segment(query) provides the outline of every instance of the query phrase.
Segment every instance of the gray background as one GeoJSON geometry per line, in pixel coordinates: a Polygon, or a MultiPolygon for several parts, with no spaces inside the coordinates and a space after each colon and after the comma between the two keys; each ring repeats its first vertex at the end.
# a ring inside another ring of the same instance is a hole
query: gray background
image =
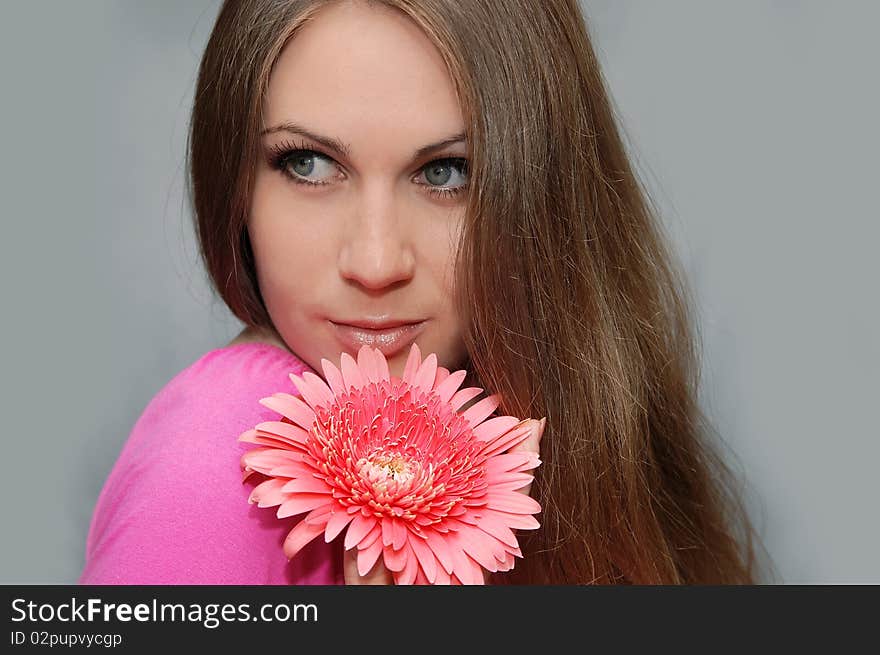
{"type": "MultiPolygon", "coordinates": [[[[877,463],[880,457],[876,411],[880,365],[876,192],[880,97],[877,81],[879,5],[867,2],[666,2],[593,0],[583,3],[632,155],[662,213],[697,295],[704,356],[702,401],[747,475],[750,508],[783,583],[880,582],[877,463]]],[[[82,568],[87,527],[99,490],[138,415],[165,383],[208,350],[224,345],[241,327],[220,302],[211,297],[196,254],[183,192],[185,130],[198,61],[220,4],[216,0],[179,2],[3,2],[0,6],[0,67],[3,83],[0,178],[4,233],[0,261],[4,300],[2,354],[2,583],[73,583],[82,568]]]]}

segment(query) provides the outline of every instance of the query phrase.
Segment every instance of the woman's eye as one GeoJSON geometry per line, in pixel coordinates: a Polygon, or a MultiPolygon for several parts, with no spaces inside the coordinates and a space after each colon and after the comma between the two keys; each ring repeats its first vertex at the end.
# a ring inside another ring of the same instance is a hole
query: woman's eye
{"type": "MultiPolygon", "coordinates": [[[[271,149],[270,161],[272,168],[279,170],[286,178],[296,183],[314,186],[323,186],[331,183],[330,179],[336,174],[336,165],[333,159],[316,151],[304,148],[295,148],[285,145],[271,149]]],[[[451,197],[459,194],[467,188],[467,158],[443,158],[435,160],[424,166],[417,182],[430,195],[445,197],[451,197]]]]}
{"type": "Polygon", "coordinates": [[[333,160],[315,151],[303,149],[279,153],[273,160],[273,166],[281,171],[285,175],[295,182],[312,185],[320,185],[329,184],[329,179],[335,172],[335,166],[333,160]]]}
{"type": "Polygon", "coordinates": [[[433,161],[423,168],[424,174],[426,190],[430,193],[449,196],[457,194],[467,187],[467,160],[463,158],[446,158],[433,161]]]}

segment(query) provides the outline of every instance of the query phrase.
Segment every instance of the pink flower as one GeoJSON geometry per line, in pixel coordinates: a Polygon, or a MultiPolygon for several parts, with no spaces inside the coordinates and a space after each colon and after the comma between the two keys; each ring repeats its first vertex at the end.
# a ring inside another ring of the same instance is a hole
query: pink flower
{"type": "Polygon", "coordinates": [[[344,352],[341,357],[341,371],[326,359],[320,360],[328,383],[310,371],[290,377],[303,398],[279,392],[259,402],[283,415],[280,421],[263,422],[239,436],[239,440],[261,445],[241,457],[245,480],[255,472],[269,477],[254,488],[248,501],[262,507],[278,506],[278,519],[307,513],[288,534],[282,548],[288,559],[321,533],[328,544],[345,530],[344,548],[356,548],[359,573],[365,576],[381,555],[396,584],[484,584],[483,569],[494,572],[513,569],[515,557],[522,557],[514,531],[540,527],[533,515],[542,509],[536,501],[518,490],[533,480],[529,472],[541,463],[534,452],[506,452],[530,436],[530,421],[510,416],[489,417],[499,404],[498,396],[487,396],[462,413],[457,410],[484,390],[477,388],[459,389],[467,373],[440,368],[433,352],[423,362],[417,344],[412,345],[402,379],[390,376],[387,361],[380,351],[364,345],[355,359],[344,352]]]}

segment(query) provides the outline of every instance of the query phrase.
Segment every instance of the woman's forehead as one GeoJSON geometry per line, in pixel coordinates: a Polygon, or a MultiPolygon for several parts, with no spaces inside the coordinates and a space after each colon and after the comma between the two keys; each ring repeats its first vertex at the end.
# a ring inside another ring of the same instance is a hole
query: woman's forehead
{"type": "Polygon", "coordinates": [[[427,35],[408,17],[384,8],[341,5],[323,9],[301,27],[285,46],[274,66],[269,81],[269,101],[280,95],[308,93],[319,100],[325,97],[344,97],[354,103],[381,100],[391,108],[395,103],[408,100],[431,100],[440,104],[454,94],[454,88],[443,58],[427,35]]]}
{"type": "Polygon", "coordinates": [[[410,155],[416,149],[463,132],[462,114],[453,83],[442,57],[428,37],[406,16],[383,8],[365,7],[356,4],[333,6],[323,9],[288,41],[273,68],[263,106],[263,129],[271,129],[286,122],[306,126],[311,131],[337,139],[356,152],[359,148],[372,149],[378,144],[399,143],[410,155]]]}

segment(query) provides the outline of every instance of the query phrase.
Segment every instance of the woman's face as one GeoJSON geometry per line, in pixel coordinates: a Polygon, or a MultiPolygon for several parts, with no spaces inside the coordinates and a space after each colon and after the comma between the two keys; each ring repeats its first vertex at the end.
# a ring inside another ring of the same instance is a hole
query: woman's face
{"type": "Polygon", "coordinates": [[[387,9],[344,3],[325,7],[287,43],[273,69],[263,107],[263,154],[258,163],[248,227],[262,295],[278,335],[297,356],[319,372],[321,357],[337,363],[342,352],[356,356],[360,343],[370,343],[385,351],[392,375],[401,376],[413,340],[424,355],[436,351],[440,365],[454,370],[464,364],[466,354],[452,297],[453,259],[465,209],[467,172],[463,119],[453,86],[441,56],[420,29],[405,16],[387,9]],[[405,329],[402,337],[339,325],[373,321],[384,323],[423,321],[421,327],[405,329]]]}

